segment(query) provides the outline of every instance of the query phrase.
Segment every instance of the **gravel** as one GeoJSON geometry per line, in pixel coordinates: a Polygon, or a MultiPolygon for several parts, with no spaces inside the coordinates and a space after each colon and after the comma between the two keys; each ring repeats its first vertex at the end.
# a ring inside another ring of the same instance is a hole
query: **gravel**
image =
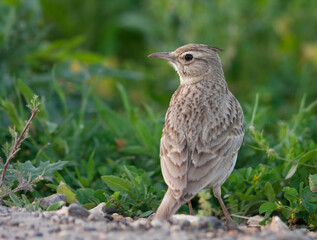
{"type": "Polygon", "coordinates": [[[151,221],[146,218],[133,219],[128,217],[127,218],[115,213],[109,214],[103,203],[90,211],[83,209],[80,205],[74,204],[56,211],[46,212],[32,212],[28,210],[14,207],[9,208],[4,206],[0,206],[0,239],[67,239],[71,240],[90,239],[110,239],[127,240],[134,239],[143,240],[197,239],[256,240],[264,239],[271,240],[278,239],[293,240],[304,240],[317,239],[317,232],[310,231],[303,229],[291,229],[277,217],[273,217],[271,224],[264,226],[257,225],[257,218],[260,222],[260,217],[255,218],[249,222],[250,226],[244,225],[240,225],[238,230],[227,231],[224,223],[213,217],[201,217],[185,215],[174,215],[170,221],[163,222],[156,220],[151,221]]]}

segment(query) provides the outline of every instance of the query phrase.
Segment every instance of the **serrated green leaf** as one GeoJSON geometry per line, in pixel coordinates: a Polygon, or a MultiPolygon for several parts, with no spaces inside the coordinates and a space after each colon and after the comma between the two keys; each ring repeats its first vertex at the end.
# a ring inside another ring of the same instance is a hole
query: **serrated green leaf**
{"type": "Polygon", "coordinates": [[[65,161],[59,161],[55,163],[50,163],[49,161],[41,162],[39,166],[37,167],[33,166],[32,162],[31,161],[27,161],[23,163],[19,162],[16,169],[18,171],[27,174],[31,174],[31,178],[32,180],[40,176],[41,176],[45,179],[51,181],[53,176],[53,172],[60,170],[69,162],[65,161]]]}
{"type": "Polygon", "coordinates": [[[269,202],[265,202],[267,203],[264,203],[260,206],[259,211],[260,214],[263,214],[264,212],[273,211],[277,209],[277,207],[276,203],[269,202]]]}

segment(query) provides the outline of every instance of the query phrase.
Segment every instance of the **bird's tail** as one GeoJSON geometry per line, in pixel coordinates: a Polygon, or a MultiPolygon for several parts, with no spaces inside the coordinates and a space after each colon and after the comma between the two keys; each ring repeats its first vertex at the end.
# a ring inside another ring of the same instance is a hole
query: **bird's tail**
{"type": "Polygon", "coordinates": [[[166,193],[153,219],[166,220],[178,210],[182,204],[179,199],[175,199],[172,193],[172,190],[169,188],[166,193]]]}

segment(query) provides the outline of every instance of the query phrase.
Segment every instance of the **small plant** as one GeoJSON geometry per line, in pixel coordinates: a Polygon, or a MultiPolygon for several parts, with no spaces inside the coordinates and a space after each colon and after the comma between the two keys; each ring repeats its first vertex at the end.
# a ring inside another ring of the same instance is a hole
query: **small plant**
{"type": "MultiPolygon", "coordinates": [[[[2,170],[1,168],[0,191],[0,199],[8,197],[18,206],[22,205],[18,203],[16,193],[22,190],[27,191],[32,191],[34,184],[50,176],[53,172],[62,168],[66,163],[60,161],[54,164],[49,164],[51,163],[42,161],[39,167],[34,167],[30,160],[23,163],[19,162],[16,164],[10,164],[12,160],[21,149],[21,145],[29,136],[29,129],[31,122],[36,114],[39,110],[40,102],[37,95],[35,95],[27,106],[31,111],[32,113],[28,121],[26,121],[25,125],[20,135],[16,132],[15,127],[10,127],[9,130],[12,139],[11,143],[7,142],[2,146],[2,151],[5,156],[5,161],[0,157],[2,170]]],[[[28,208],[30,204],[25,200],[27,199],[25,195],[22,195],[26,207],[28,208]]]]}
{"type": "Polygon", "coordinates": [[[119,212],[124,212],[125,215],[134,216],[145,217],[149,216],[158,205],[160,200],[154,195],[155,191],[154,186],[151,186],[150,181],[149,175],[141,169],[137,169],[133,166],[123,166],[122,177],[112,176],[113,175],[102,176],[102,180],[107,184],[108,188],[115,192],[111,195],[106,194],[107,200],[106,207],[112,206],[116,208],[119,212]]]}
{"type": "MultiPolygon", "coordinates": [[[[18,186],[13,189],[9,189],[8,187],[3,186],[8,167],[11,161],[15,156],[21,149],[20,147],[23,141],[29,137],[28,131],[30,126],[31,122],[38,111],[40,103],[36,94],[31,101],[27,106],[32,112],[31,116],[25,125],[22,132],[19,137],[17,131],[16,133],[15,127],[9,129],[12,139],[11,143],[6,142],[2,147],[3,152],[6,157],[5,164],[1,156],[0,159],[2,167],[2,172],[0,182],[0,199],[1,199],[21,190],[32,190],[33,182],[29,173],[26,179],[21,173],[17,173],[16,175],[18,182],[18,186]]],[[[40,175],[37,179],[41,179],[40,175]]]]}

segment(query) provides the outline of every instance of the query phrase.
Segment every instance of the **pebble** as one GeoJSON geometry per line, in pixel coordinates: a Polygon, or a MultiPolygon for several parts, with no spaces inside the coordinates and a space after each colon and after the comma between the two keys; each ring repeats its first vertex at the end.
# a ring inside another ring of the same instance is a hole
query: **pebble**
{"type": "Polygon", "coordinates": [[[74,203],[72,204],[68,207],[67,215],[80,218],[87,218],[89,216],[90,212],[79,205],[74,203]]]}
{"type": "Polygon", "coordinates": [[[54,226],[48,229],[48,233],[55,233],[61,231],[61,228],[58,226],[54,226]]]}
{"type": "Polygon", "coordinates": [[[89,212],[92,213],[100,214],[104,215],[105,211],[106,213],[105,203],[103,203],[105,202],[101,203],[94,208],[90,209],[89,212]]]}
{"type": "Polygon", "coordinates": [[[56,223],[58,223],[60,219],[58,215],[55,215],[51,217],[51,220],[56,223]]]}
{"type": "Polygon", "coordinates": [[[126,217],[125,220],[130,223],[134,221],[131,217],[126,217]]]}
{"type": "Polygon", "coordinates": [[[273,216],[275,217],[272,217],[272,220],[270,224],[264,227],[265,228],[266,228],[274,232],[279,233],[282,231],[289,231],[289,229],[287,225],[277,216],[273,216]]]}
{"type": "Polygon", "coordinates": [[[139,218],[141,219],[138,219],[135,221],[131,223],[130,224],[132,228],[137,229],[146,229],[150,228],[151,225],[149,220],[144,218],[139,218]]]}
{"type": "Polygon", "coordinates": [[[43,235],[43,233],[41,232],[37,232],[33,235],[36,237],[42,237],[43,235]]]}
{"type": "Polygon", "coordinates": [[[110,215],[105,215],[104,218],[109,221],[113,221],[115,219],[110,215]]]}
{"type": "Polygon", "coordinates": [[[56,211],[56,214],[59,216],[67,215],[68,213],[68,207],[64,206],[62,208],[56,211]]]}
{"type": "Polygon", "coordinates": [[[115,221],[125,220],[125,218],[123,216],[116,213],[114,213],[110,216],[114,219],[112,220],[115,221]]]}
{"type": "Polygon", "coordinates": [[[84,226],[84,231],[95,231],[98,230],[94,227],[90,226],[84,226]]]}
{"type": "Polygon", "coordinates": [[[183,227],[189,227],[190,225],[194,227],[199,229],[210,228],[210,227],[216,229],[224,228],[224,224],[221,221],[214,217],[203,217],[195,216],[180,214],[176,214],[171,217],[171,221],[175,224],[179,225],[183,227]]]}
{"type": "Polygon", "coordinates": [[[40,212],[32,212],[32,215],[35,217],[39,217],[40,216],[40,212]]]}
{"type": "Polygon", "coordinates": [[[52,204],[62,201],[66,202],[66,195],[64,194],[63,194],[58,193],[54,194],[44,198],[38,199],[40,201],[39,205],[43,210],[45,207],[49,207],[52,204]]]}
{"type": "Polygon", "coordinates": [[[115,213],[116,211],[115,207],[111,206],[107,207],[109,208],[105,208],[105,213],[109,214],[110,215],[115,213]]]}
{"type": "Polygon", "coordinates": [[[89,211],[79,206],[64,207],[57,211],[53,211],[49,213],[43,213],[38,212],[38,218],[30,211],[14,208],[0,208],[0,217],[2,211],[11,218],[7,221],[1,220],[2,224],[0,227],[0,239],[54,239],[58,240],[65,239],[115,239],[128,240],[132,239],[149,240],[159,239],[168,240],[206,239],[229,240],[273,240],[277,239],[290,240],[306,240],[317,239],[317,233],[302,229],[295,229],[291,230],[287,225],[278,218],[273,218],[270,224],[261,228],[256,226],[256,223],[248,225],[240,225],[239,228],[243,231],[226,231],[225,228],[216,228],[219,221],[223,227],[223,224],[219,220],[207,217],[189,216],[185,215],[181,217],[172,218],[172,221],[160,221],[155,219],[151,221],[147,218],[140,218],[136,220],[117,214],[109,215],[105,215],[102,205],[98,205],[93,211],[89,211]],[[88,213],[88,217],[77,217],[82,214],[72,216],[69,214],[83,210],[84,213],[88,213]],[[99,214],[103,214],[103,218],[99,219],[99,214]],[[69,210],[73,208],[77,210],[73,212],[69,210]],[[209,226],[212,222],[212,227],[209,226]],[[249,227],[251,225],[256,227],[249,227]]]}
{"type": "Polygon", "coordinates": [[[90,212],[90,213],[87,219],[89,221],[99,221],[104,220],[104,214],[102,214],[95,212],[90,212]]]}
{"type": "Polygon", "coordinates": [[[45,218],[49,218],[55,214],[56,213],[54,213],[50,211],[46,211],[42,213],[43,217],[45,218]]]}

